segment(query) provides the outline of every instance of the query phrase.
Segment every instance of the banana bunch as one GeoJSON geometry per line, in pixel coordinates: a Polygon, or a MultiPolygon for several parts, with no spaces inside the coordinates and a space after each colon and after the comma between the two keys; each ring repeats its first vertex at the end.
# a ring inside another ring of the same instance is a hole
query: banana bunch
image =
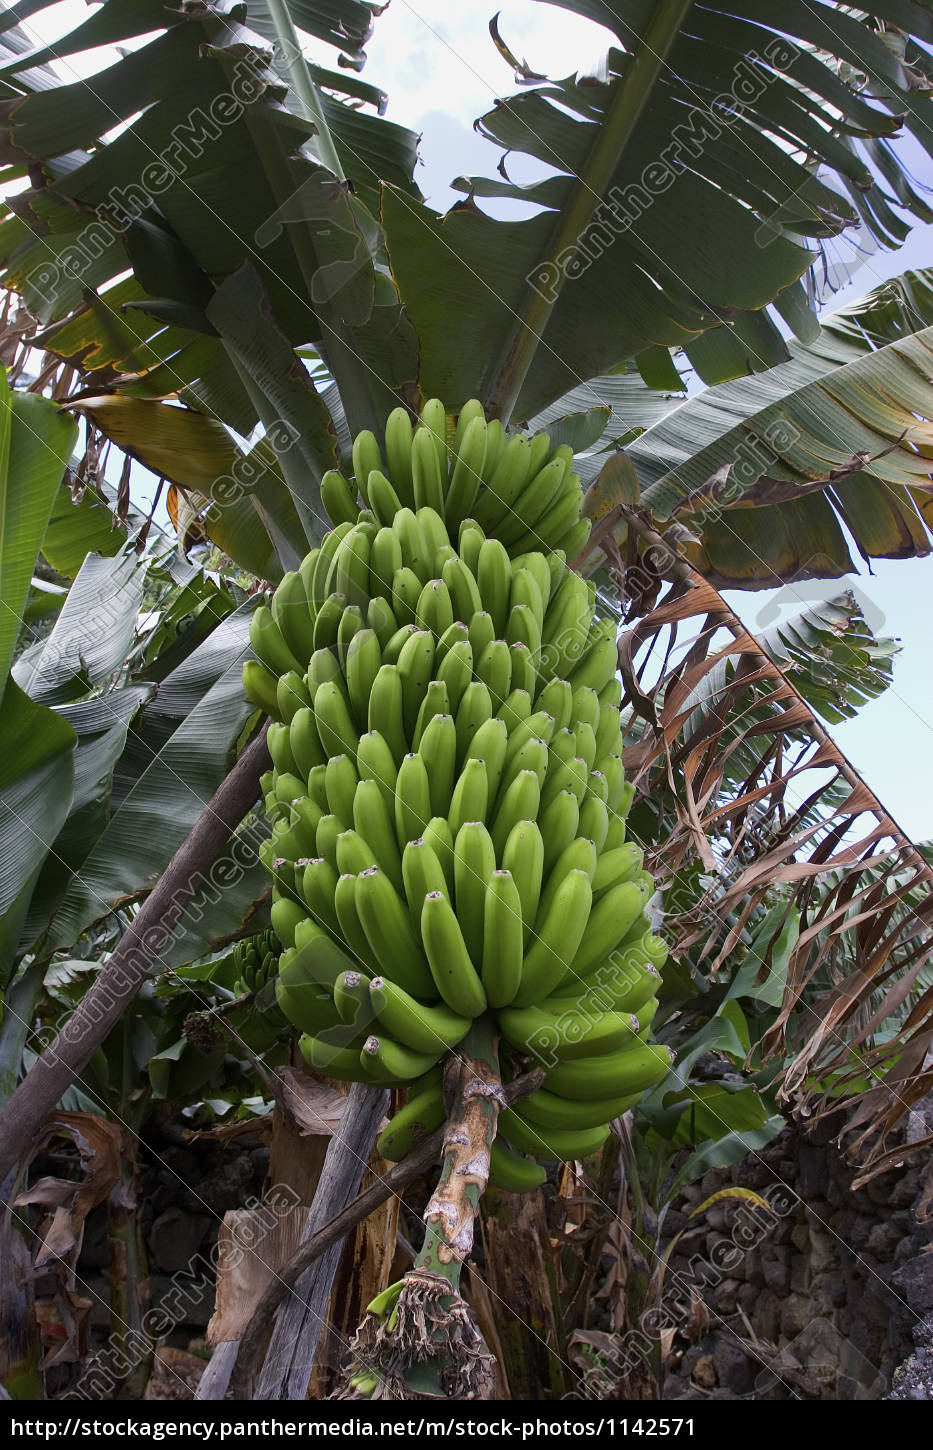
{"type": "Polygon", "coordinates": [[[492,1182],[515,1191],[537,1186],[544,1161],[589,1156],[606,1138],[609,1123],[668,1071],[671,1053],[648,1039],[666,948],[652,933],[643,908],[654,887],[624,823],[634,793],[622,767],[615,627],[594,619],[594,587],[567,568],[565,554],[528,550],[514,557],[471,518],[459,525],[455,545],[439,510],[399,507],[389,524],[344,520],[253,615],[250,638],[257,658],[243,666],[246,693],[274,719],[267,736],[273,766],[261,783],[272,833],[260,853],[273,878],[272,925],[284,945],[276,981],[277,1003],[301,1033],[300,1050],[311,1068],[327,1076],[409,1088],[408,1098],[379,1140],[384,1157],[396,1158],[445,1119],[440,1064],[482,1013],[493,1012],[515,1071],[539,1062],[548,1071],[543,1087],[502,1116],[491,1162],[492,1182]]]}
{"type": "Polygon", "coordinates": [[[236,943],[233,950],[233,958],[236,977],[233,990],[238,997],[248,995],[259,998],[266,988],[273,987],[278,970],[280,944],[275,932],[270,930],[242,940],[236,943]]]}
{"type": "Polygon", "coordinates": [[[397,408],[387,418],[383,449],[368,429],[357,435],[352,449],[353,483],[337,470],[328,471],[322,482],[322,502],[334,526],[357,522],[361,502],[379,526],[390,526],[400,510],[430,507],[454,530],[469,516],[491,537],[497,537],[512,554],[561,548],[572,559],[587,542],[591,523],[581,518],[582,484],[573,470],[573,450],[565,444],[552,449],[548,434],[509,436],[498,419],[487,423],[481,402],[472,399],[461,408],[455,427],[449,426],[444,404],[436,398],[427,402],[415,427],[406,408],[397,408]]]}

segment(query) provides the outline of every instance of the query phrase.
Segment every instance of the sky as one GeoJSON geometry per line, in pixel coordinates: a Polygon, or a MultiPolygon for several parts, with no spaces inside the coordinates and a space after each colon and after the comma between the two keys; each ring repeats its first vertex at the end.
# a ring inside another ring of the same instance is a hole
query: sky
{"type": "MultiPolygon", "coordinates": [[[[448,184],[460,174],[493,174],[500,152],[473,130],[473,120],[515,89],[511,68],[497,51],[486,28],[495,6],[451,5],[448,0],[394,0],[376,23],[363,76],[389,92],[388,117],[422,134],[421,162],[416,179],[430,204],[443,210],[460,196],[448,184]]],[[[806,583],[754,594],[732,593],[729,601],[752,631],[775,598],[781,617],[790,617],[813,602],[851,586],[864,603],[875,631],[901,640],[892,688],[864,708],[856,720],[834,728],[834,737],[905,830],[917,839],[933,838],[933,795],[923,763],[933,742],[933,666],[930,659],[927,590],[933,594],[933,557],[907,561],[879,561],[852,577],[823,584],[806,583]]],[[[555,6],[523,0],[508,0],[499,7],[499,31],[516,56],[526,59],[535,71],[561,76],[589,66],[605,47],[608,32],[555,6]]],[[[852,276],[830,305],[844,304],[909,267],[933,266],[933,226],[920,226],[898,252],[841,250],[837,260],[852,276]]],[[[52,29],[43,28],[43,40],[65,32],[87,13],[81,0],[63,0],[48,16],[52,29]]],[[[906,154],[918,180],[933,185],[933,168],[917,147],[906,154]]],[[[101,64],[99,58],[89,57],[75,67],[85,73],[101,64]]],[[[531,177],[514,166],[511,173],[520,181],[531,177]]]]}

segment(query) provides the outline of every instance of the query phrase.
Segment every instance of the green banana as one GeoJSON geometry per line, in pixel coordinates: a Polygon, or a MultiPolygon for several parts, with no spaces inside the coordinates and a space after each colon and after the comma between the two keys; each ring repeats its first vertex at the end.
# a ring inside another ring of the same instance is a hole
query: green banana
{"type": "Polygon", "coordinates": [[[499,708],[508,695],[511,683],[512,660],[508,644],[503,639],[496,639],[486,646],[476,665],[477,676],[487,687],[494,707],[499,708]]]}
{"type": "Polygon", "coordinates": [[[430,784],[424,760],[421,755],[410,753],[403,758],[398,772],[394,808],[396,834],[399,848],[401,852],[407,843],[423,836],[428,821],[432,818],[430,784]]]}
{"type": "Polygon", "coordinates": [[[457,830],[454,842],[454,897],[457,917],[470,958],[477,965],[483,960],[484,944],[484,917],[487,886],[496,869],[496,858],[491,836],[482,821],[472,817],[465,820],[457,830]]]}
{"type": "Polygon", "coordinates": [[[272,927],[283,944],[288,947],[295,945],[295,930],[299,922],[305,919],[305,908],[295,900],[284,897],[273,902],[270,911],[270,918],[272,927]]]}
{"type": "Polygon", "coordinates": [[[592,521],[586,518],[579,518],[569,529],[556,540],[555,547],[560,547],[566,558],[571,561],[576,562],[589,539],[592,528],[592,521]]]}
{"type": "Polygon", "coordinates": [[[356,903],[356,873],[346,873],[339,876],[334,891],[334,907],[340,929],[340,934],[354,960],[354,964],[363,966],[375,972],[379,970],[375,957],[370,947],[361,923],[356,903]]]}
{"type": "Polygon", "coordinates": [[[300,893],[312,918],[334,936],[339,938],[341,931],[334,904],[334,893],[338,878],[336,872],[324,858],[311,858],[303,868],[300,893]]]}
{"type": "Polygon", "coordinates": [[[322,927],[306,917],[297,930],[293,951],[284,953],[280,959],[279,980],[285,988],[296,991],[304,984],[332,992],[334,984],[342,972],[354,969],[356,964],[329,935],[322,927]]]}
{"type": "Polygon", "coordinates": [[[609,830],[609,813],[605,802],[593,795],[588,794],[579,808],[579,833],[594,842],[598,853],[602,851],[609,830]]]}
{"type": "Polygon", "coordinates": [[[285,573],[273,594],[271,604],[272,614],[286,644],[296,659],[300,661],[307,661],[313,652],[314,620],[302,576],[296,571],[285,573]]]}
{"type": "Polygon", "coordinates": [[[378,865],[375,852],[369,844],[356,829],[349,828],[336,835],[334,847],[335,869],[339,875],[353,874],[357,875],[366,870],[378,865]]]}
{"type": "Polygon", "coordinates": [[[339,470],[328,470],[323,476],[321,482],[321,502],[333,526],[345,522],[353,524],[357,521],[359,511],[355,491],[339,470]]]}
{"type": "Polygon", "coordinates": [[[593,878],[594,896],[598,896],[608,889],[621,883],[633,881],[642,869],[644,856],[640,848],[632,842],[604,851],[599,858],[593,878]]]}
{"type": "Polygon", "coordinates": [[[405,847],[402,859],[402,870],[404,891],[408,904],[411,923],[416,933],[420,932],[421,913],[425,897],[431,892],[438,892],[450,896],[446,877],[438,855],[431,842],[421,838],[409,842],[405,847]]]}
{"type": "Polygon", "coordinates": [[[355,481],[368,506],[369,502],[366,492],[366,483],[370,473],[374,470],[383,471],[383,460],[377,441],[372,431],[364,429],[357,434],[352,443],[352,459],[355,481]]]}
{"type": "MultiPolygon", "coordinates": [[[[446,410],[443,402],[436,397],[424,401],[420,417],[421,426],[432,439],[437,460],[438,473],[446,487],[448,471],[447,424],[446,410]]],[[[439,512],[443,517],[443,494],[439,512]]]]}
{"type": "Polygon", "coordinates": [[[433,675],[434,653],[434,640],[427,631],[419,630],[410,636],[400,653],[397,667],[402,686],[403,717],[407,739],[412,740],[423,696],[433,675]]]}
{"type": "Polygon", "coordinates": [[[544,1065],[551,1066],[557,1062],[605,1054],[614,1050],[621,1051],[636,1037],[641,1027],[640,1019],[634,1014],[598,1010],[591,1012],[585,1008],[585,999],[557,1015],[540,1006],[506,1007],[499,1012],[498,1021],[505,1038],[523,1052],[533,1055],[544,1065]]]}
{"type": "Polygon", "coordinates": [[[469,955],[460,925],[447,897],[441,891],[427,894],[422,908],[421,935],[434,983],[442,998],[454,1012],[471,1019],[481,1014],[486,1008],[486,996],[481,980],[469,955]]]}
{"type": "Polygon", "coordinates": [[[468,684],[455,711],[458,762],[462,767],[468,756],[468,749],[476,732],[493,714],[493,703],[489,691],[485,685],[479,681],[474,681],[468,684]]]}
{"type": "Polygon", "coordinates": [[[513,827],[519,822],[532,821],[536,819],[541,801],[541,786],[537,775],[532,771],[522,771],[513,780],[497,805],[491,829],[497,859],[502,863],[506,842],[513,827]]]}
{"type": "Polygon", "coordinates": [[[519,894],[525,941],[527,943],[537,915],[544,870],[545,848],[542,833],[536,821],[530,819],[517,822],[508,835],[504,848],[499,857],[501,867],[511,875],[519,894]]]}
{"type": "Polygon", "coordinates": [[[439,1047],[437,1051],[425,1053],[416,1051],[385,1036],[372,1035],[367,1038],[360,1052],[360,1062],[365,1073],[382,1081],[394,1084],[406,1083],[424,1074],[441,1057],[443,1049],[439,1047]]]}
{"type": "Polygon", "coordinates": [[[456,1013],[444,1005],[428,1006],[418,1001],[397,984],[383,977],[376,977],[369,983],[369,998],[372,1011],[378,1019],[380,1028],[384,1028],[394,1039],[417,1051],[437,1055],[460,1041],[470,1028],[471,1020],[456,1013]]]}
{"type": "Polygon", "coordinates": [[[242,667],[242,681],[244,690],[250,700],[260,709],[274,720],[278,721],[282,720],[277,699],[277,677],[258,660],[247,660],[242,667]]]}
{"type": "Polygon", "coordinates": [[[270,725],[267,735],[267,743],[270,755],[277,772],[295,776],[302,774],[296,761],[291,747],[289,735],[289,727],[283,723],[274,722],[270,725]]]}
{"type": "Polygon", "coordinates": [[[619,1094],[589,1102],[564,1098],[541,1087],[521,1101],[520,1108],[523,1119],[533,1126],[547,1130],[576,1131],[600,1127],[613,1121],[639,1101],[640,1093],[619,1094]]]}
{"type": "Polygon", "coordinates": [[[570,1099],[591,1101],[610,1096],[644,1092],[657,1083],[667,1074],[674,1059],[674,1053],[665,1045],[657,1043],[647,1044],[638,1042],[630,1045],[624,1051],[561,1062],[547,1072],[543,1086],[549,1091],[570,1099]]]}
{"type": "Polygon", "coordinates": [[[485,609],[474,614],[468,622],[468,638],[473,655],[474,661],[478,661],[486,648],[495,638],[495,629],[491,615],[485,609]]]}
{"type": "Polygon", "coordinates": [[[334,985],[333,994],[334,1004],[343,1023],[354,1027],[358,1031],[371,1027],[374,1017],[369,995],[370,979],[355,968],[341,973],[334,985]]]}
{"type": "MultiPolygon", "coordinates": [[[[474,575],[459,556],[448,557],[442,566],[441,577],[448,589],[455,620],[460,624],[482,610],[482,601],[474,575]]],[[[466,631],[463,637],[468,638],[466,631]]]]}
{"type": "Polygon", "coordinates": [[[393,581],[396,574],[403,566],[403,557],[400,543],[392,528],[387,525],[379,529],[371,546],[370,557],[370,590],[374,597],[380,597],[386,602],[391,601],[393,590],[393,581]]]}
{"type": "Polygon", "coordinates": [[[544,875],[549,877],[557,860],[563,852],[577,837],[579,827],[582,835],[581,810],[573,793],[569,791],[560,791],[549,803],[540,816],[541,833],[544,843],[544,875]]]}
{"type": "Polygon", "coordinates": [[[456,771],[456,731],[454,719],[450,714],[434,714],[416,743],[417,752],[423,759],[428,779],[431,811],[435,815],[448,815],[456,771]]]}
{"type": "Polygon", "coordinates": [[[459,526],[458,535],[458,548],[460,556],[467,567],[475,577],[478,566],[479,552],[485,539],[485,535],[474,519],[466,516],[459,526]]]}
{"type": "Polygon", "coordinates": [[[583,936],[589,916],[592,897],[590,878],[585,870],[572,870],[561,882],[546,912],[539,911],[534,938],[524,958],[520,987],[513,1000],[515,1006],[528,1006],[549,996],[572,962],[583,936]]]}
{"type": "Polygon", "coordinates": [[[296,767],[296,773],[304,777],[306,782],[312,769],[326,764],[327,757],[318,734],[314,713],[310,707],[302,706],[294,714],[289,725],[289,744],[296,767]]]}
{"type": "Polygon", "coordinates": [[[487,443],[487,427],[485,418],[477,413],[463,421],[468,405],[464,405],[459,418],[454,446],[455,460],[451,471],[446,501],[445,516],[449,525],[455,527],[470,514],[482,485],[487,443]]]}
{"type": "Polygon", "coordinates": [[[433,553],[423,533],[415,512],[404,507],[396,516],[392,523],[392,528],[400,544],[406,567],[412,570],[420,582],[419,588],[430,578],[433,553]]]}
{"type": "Polygon", "coordinates": [[[636,883],[628,882],[615,885],[600,896],[590,914],[590,919],[576,955],[571,963],[570,972],[577,978],[584,977],[591,969],[607,959],[619,944],[626,932],[641,912],[643,899],[640,887],[636,883]]]}
{"type": "Polygon", "coordinates": [[[347,830],[347,824],[332,814],[325,814],[320,817],[315,835],[314,848],[314,855],[325,858],[336,871],[337,868],[337,844],[339,836],[347,830]]]}
{"type": "Polygon", "coordinates": [[[422,582],[414,570],[407,565],[403,565],[392,576],[391,605],[400,625],[414,625],[416,621],[417,608],[422,588],[422,582]]]}
{"type": "Polygon", "coordinates": [[[420,750],[424,733],[433,718],[437,716],[448,716],[450,712],[449,697],[446,686],[442,681],[435,679],[429,682],[420,706],[412,738],[412,748],[416,753],[420,750]]]}
{"type": "Polygon", "coordinates": [[[444,504],[444,485],[447,475],[442,479],[434,433],[429,427],[421,426],[415,430],[411,452],[413,488],[416,510],[428,506],[443,514],[444,504]]]}
{"type": "Polygon", "coordinates": [[[394,1114],[377,1139],[376,1147],[381,1156],[391,1162],[401,1162],[416,1145],[442,1125],[446,1118],[442,1082],[438,1079],[411,1096],[406,1104],[394,1114]]]}
{"type": "Polygon", "coordinates": [[[490,1006],[501,1009],[511,1003],[520,984],[524,949],[524,935],[521,897],[510,872],[505,869],[491,872],[485,892],[483,927],[483,942],[481,978],[490,1006]]]}
{"type": "Polygon", "coordinates": [[[377,732],[385,740],[397,769],[408,749],[408,740],[405,732],[402,683],[396,665],[382,665],[374,681],[370,696],[367,721],[370,732],[377,732]]]}
{"type": "Polygon", "coordinates": [[[506,550],[498,538],[487,538],[480,548],[477,567],[476,580],[482,608],[490,613],[496,637],[503,638],[508,620],[510,595],[513,583],[512,565],[506,550]]]}
{"type": "MultiPolygon", "coordinates": [[[[498,792],[509,741],[508,729],[504,721],[496,717],[492,717],[481,724],[474,734],[467,748],[466,760],[476,758],[484,761],[487,778],[487,802],[494,802],[498,792]]],[[[456,749],[456,734],[454,730],[454,749],[456,749]]]]}
{"type": "Polygon", "coordinates": [[[257,657],[272,674],[279,676],[295,670],[300,676],[302,669],[301,664],[286,642],[270,608],[266,605],[261,605],[253,612],[250,622],[250,643],[257,657]]]}
{"type": "Polygon", "coordinates": [[[382,664],[382,652],[375,631],[362,627],[351,639],[346,653],[345,672],[351,709],[358,728],[364,730],[368,722],[368,710],[373,684],[382,664]]]}
{"type": "Polygon", "coordinates": [[[588,1158],[600,1150],[610,1133],[610,1124],[603,1124],[593,1128],[564,1130],[543,1128],[523,1119],[516,1109],[509,1109],[499,1115],[499,1130],[514,1148],[533,1155],[539,1160],[565,1162],[588,1158]]]}
{"type": "Polygon", "coordinates": [[[530,716],[532,703],[530,694],[526,689],[513,688],[497,713],[497,717],[505,723],[510,734],[514,732],[522,722],[530,716]]]}
{"type": "Polygon", "coordinates": [[[537,688],[538,674],[538,665],[527,643],[519,641],[511,645],[510,654],[512,667],[511,678],[513,688],[520,688],[526,690],[533,696],[537,688]]]}
{"type": "Polygon", "coordinates": [[[466,822],[484,822],[487,813],[488,785],[485,761],[472,757],[466,760],[462,771],[454,786],[447,815],[450,827],[455,837],[466,822]]]}
{"type": "Polygon", "coordinates": [[[439,860],[447,882],[447,897],[452,899],[454,892],[454,839],[448,820],[444,817],[433,817],[425,828],[423,839],[433,849],[439,860]]]}
{"type": "Polygon", "coordinates": [[[450,711],[455,718],[466,691],[472,681],[473,653],[469,642],[465,640],[454,643],[438,666],[437,673],[438,680],[447,688],[450,711]]]}
{"type": "Polygon", "coordinates": [[[324,782],[327,804],[329,811],[343,821],[352,822],[354,797],[359,780],[353,760],[347,755],[331,756],[325,768],[324,782]]]}
{"type": "Polygon", "coordinates": [[[388,809],[394,812],[394,804],[397,770],[394,758],[385,737],[377,730],[370,729],[360,737],[357,755],[357,768],[360,780],[374,780],[378,785],[388,809]]]}
{"type": "Polygon", "coordinates": [[[411,927],[407,909],[387,876],[377,866],[361,872],[356,878],[355,897],[358,914],[371,952],[380,965],[380,974],[396,981],[414,996],[429,997],[434,996],[434,986],[421,943],[411,927]]]}
{"type": "Polygon", "coordinates": [[[412,506],[415,501],[412,480],[412,452],[413,430],[411,418],[406,407],[397,407],[391,411],[386,421],[384,436],[385,450],[388,473],[396,493],[405,506],[412,506]]]}
{"type": "Polygon", "coordinates": [[[516,1153],[497,1137],[490,1147],[488,1183],[494,1188],[511,1193],[523,1193],[535,1191],[546,1181],[546,1170],[540,1165],[516,1153]]]}
{"type": "Polygon", "coordinates": [[[366,490],[370,506],[379,524],[383,527],[390,526],[395,516],[403,506],[402,500],[390,481],[381,470],[375,469],[370,472],[367,482],[366,490]]]}
{"type": "Polygon", "coordinates": [[[313,706],[321,742],[327,757],[346,753],[355,761],[359,737],[350,715],[349,708],[341,691],[332,681],[319,686],[315,692],[313,706]]]}
{"type": "Polygon", "coordinates": [[[354,828],[372,850],[376,863],[387,875],[398,892],[403,892],[403,882],[401,856],[393,821],[378,782],[371,780],[358,782],[352,804],[352,816],[354,828]]]}

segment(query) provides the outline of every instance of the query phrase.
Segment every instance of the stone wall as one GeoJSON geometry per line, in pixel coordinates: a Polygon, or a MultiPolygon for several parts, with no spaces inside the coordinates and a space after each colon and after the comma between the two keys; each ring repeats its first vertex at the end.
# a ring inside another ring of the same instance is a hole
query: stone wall
{"type": "MultiPolygon", "coordinates": [[[[664,1388],[664,1399],[729,1398],[880,1398],[892,1390],[896,1398],[933,1398],[933,1201],[924,1210],[923,1195],[932,1200],[931,1157],[920,1155],[854,1193],[850,1185],[855,1174],[832,1141],[834,1129],[823,1126],[807,1132],[789,1126],[774,1143],[725,1170],[712,1170],[684,1191],[664,1222],[665,1245],[680,1232],[670,1263],[665,1298],[689,1303],[691,1285],[699,1285],[705,1311],[694,1312],[694,1341],[682,1331],[689,1315],[678,1311],[671,1317],[679,1323],[664,1388]],[[750,1201],[722,1200],[692,1220],[687,1215],[708,1197],[726,1187],[742,1187],[769,1201],[774,1211],[763,1213],[750,1201]]],[[[142,1224],[149,1260],[153,1304],[167,1309],[174,1326],[163,1340],[168,1353],[207,1352],[202,1336],[213,1308],[212,1252],[222,1214],[260,1195],[268,1162],[267,1149],[231,1149],[202,1142],[190,1147],[162,1142],[142,1170],[142,1224]]],[[[106,1216],[103,1206],[90,1216],[79,1266],[80,1292],[91,1298],[95,1345],[102,1346],[109,1331],[106,1216]]],[[[914,1137],[933,1130],[933,1102],[923,1117],[915,1112],[907,1129],[914,1137]]]]}
{"type": "MultiPolygon", "coordinates": [[[[931,1168],[930,1155],[919,1155],[855,1192],[850,1187],[855,1174],[831,1140],[839,1127],[820,1125],[807,1132],[789,1126],[771,1145],[725,1170],[710,1170],[701,1181],[688,1187],[663,1225],[668,1238],[684,1229],[671,1258],[671,1291],[705,1279],[702,1295],[710,1321],[694,1345],[678,1335],[665,1384],[665,1398],[880,1398],[888,1392],[900,1364],[922,1340],[925,1316],[933,1311],[933,1223],[922,1200],[931,1168]],[[720,1201],[692,1220],[686,1216],[712,1194],[728,1186],[749,1189],[768,1200],[775,1212],[757,1211],[751,1202],[720,1201]]],[[[933,1129],[933,1109],[929,1127],[915,1114],[908,1130],[915,1137],[933,1129]]]]}

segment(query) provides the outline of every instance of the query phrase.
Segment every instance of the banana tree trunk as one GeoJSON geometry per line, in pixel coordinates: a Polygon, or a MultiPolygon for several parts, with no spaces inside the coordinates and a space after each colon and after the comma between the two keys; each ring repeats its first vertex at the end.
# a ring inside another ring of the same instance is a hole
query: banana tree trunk
{"type": "Polygon", "coordinates": [[[121,1153],[121,1177],[111,1192],[108,1204],[108,1237],[111,1250],[111,1261],[109,1273],[111,1338],[114,1342],[125,1344],[128,1352],[124,1357],[128,1367],[114,1393],[115,1399],[141,1399],[151,1374],[155,1344],[144,1328],[151,1302],[148,1261],[141,1231],[140,1214],[141,1207],[139,1178],[133,1140],[124,1134],[121,1153]]]}
{"type": "MultiPolygon", "coordinates": [[[[33,1400],[41,1398],[42,1389],[40,1336],[35,1312],[33,1259],[26,1243],[7,1213],[0,1222],[0,1262],[4,1266],[0,1278],[0,1384],[12,1400],[33,1400]]],[[[6,1202],[13,1186],[13,1175],[3,1186],[2,1200],[6,1202]]]]}
{"type": "MultiPolygon", "coordinates": [[[[254,1398],[303,1400],[306,1396],[316,1357],[334,1277],[340,1259],[341,1243],[334,1244],[301,1277],[279,1310],[254,1398]]],[[[337,1133],[330,1140],[318,1188],[306,1222],[303,1238],[307,1239],[350,1202],[357,1189],[389,1101],[388,1092],[355,1082],[348,1096],[337,1133]]]]}
{"type": "Polygon", "coordinates": [[[569,1386],[566,1377],[567,1360],[550,1239],[541,1192],[518,1195],[495,1189],[488,1192],[483,1203],[483,1232],[486,1270],[511,1398],[530,1401],[561,1397],[569,1386]]]}

